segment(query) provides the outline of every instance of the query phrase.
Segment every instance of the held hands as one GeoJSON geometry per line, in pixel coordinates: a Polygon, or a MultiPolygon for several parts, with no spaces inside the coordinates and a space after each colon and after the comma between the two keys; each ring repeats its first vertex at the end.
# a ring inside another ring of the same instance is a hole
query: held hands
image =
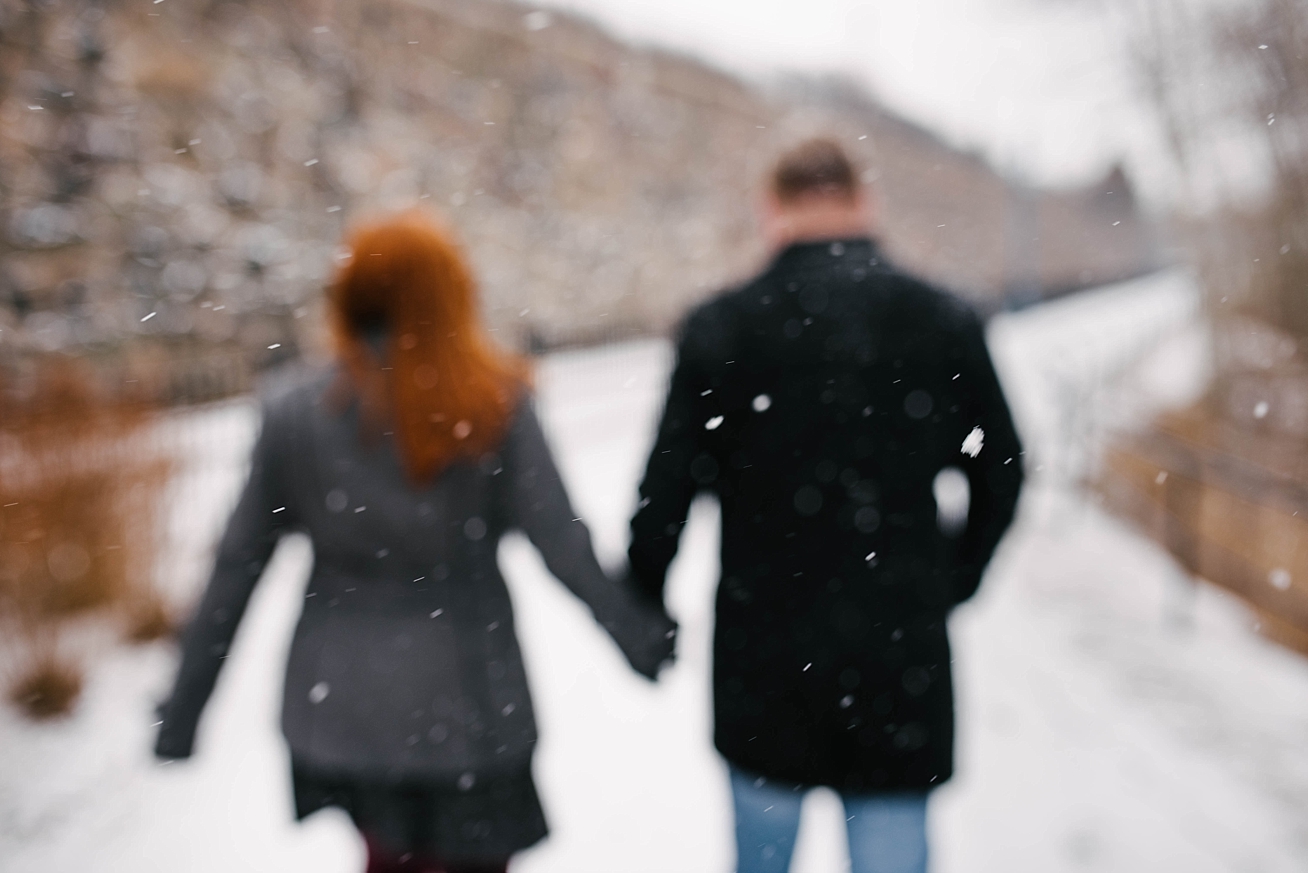
{"type": "Polygon", "coordinates": [[[650,599],[639,592],[629,578],[624,575],[612,580],[613,587],[618,590],[622,604],[601,618],[601,622],[622,652],[633,670],[651,681],[657,681],[661,668],[675,660],[676,637],[678,625],[666,612],[661,604],[650,599]]]}

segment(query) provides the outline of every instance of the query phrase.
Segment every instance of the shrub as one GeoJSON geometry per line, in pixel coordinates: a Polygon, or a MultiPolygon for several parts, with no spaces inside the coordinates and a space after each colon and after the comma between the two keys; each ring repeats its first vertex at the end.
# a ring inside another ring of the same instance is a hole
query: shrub
{"type": "Polygon", "coordinates": [[[36,652],[9,690],[9,700],[31,718],[42,720],[52,719],[70,714],[82,690],[83,676],[81,667],[76,663],[59,655],[53,647],[43,647],[41,651],[36,652]]]}
{"type": "Polygon", "coordinates": [[[12,374],[0,388],[0,618],[18,649],[19,661],[33,664],[11,689],[11,697],[34,716],[68,710],[81,687],[77,666],[54,654],[56,642],[70,620],[125,614],[129,640],[149,640],[167,633],[171,623],[152,583],[159,528],[159,509],[171,464],[153,435],[155,419],[149,406],[102,384],[92,367],[72,359],[52,358],[35,361],[21,379],[12,374]]]}

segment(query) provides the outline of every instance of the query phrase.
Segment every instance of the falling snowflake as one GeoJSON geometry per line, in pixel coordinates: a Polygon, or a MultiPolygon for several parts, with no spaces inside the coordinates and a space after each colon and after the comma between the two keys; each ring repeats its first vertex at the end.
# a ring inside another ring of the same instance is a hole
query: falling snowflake
{"type": "Polygon", "coordinates": [[[710,431],[715,430],[723,423],[724,417],[720,415],[711,418],[705,422],[704,428],[710,431]]]}
{"type": "Polygon", "coordinates": [[[975,426],[962,443],[961,452],[975,458],[979,455],[984,445],[984,432],[982,428],[975,426]]]}
{"type": "Polygon", "coordinates": [[[757,412],[763,412],[769,409],[772,402],[770,396],[766,394],[759,394],[753,399],[752,404],[753,409],[757,412]]]}
{"type": "Polygon", "coordinates": [[[313,685],[309,691],[308,696],[309,701],[313,704],[319,704],[325,700],[330,692],[330,688],[327,682],[321,681],[313,685]]]}

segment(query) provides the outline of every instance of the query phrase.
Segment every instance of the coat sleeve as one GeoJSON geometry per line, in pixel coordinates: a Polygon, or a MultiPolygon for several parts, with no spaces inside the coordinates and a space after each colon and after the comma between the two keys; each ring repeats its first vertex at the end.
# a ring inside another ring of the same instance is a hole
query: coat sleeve
{"type": "Polygon", "coordinates": [[[183,635],[180,665],[170,698],[159,708],[162,718],[154,753],[161,758],[185,758],[191,756],[196,729],[204,707],[212,691],[250,597],[282,533],[294,523],[294,512],[282,483],[284,470],[274,447],[280,427],[265,404],[261,429],[253,450],[249,476],[217,550],[214,569],[198,608],[183,635]]]}
{"type": "Polygon", "coordinates": [[[976,592],[987,564],[1013,519],[1024,475],[1022,447],[986,344],[983,327],[976,317],[969,314],[962,331],[968,378],[965,406],[967,423],[973,428],[970,446],[960,448],[958,460],[969,481],[970,499],[967,525],[958,543],[958,568],[953,591],[955,603],[966,600],[976,592]],[[974,453],[979,436],[980,451],[974,453]]]}
{"type": "Polygon", "coordinates": [[[682,529],[686,521],[691,503],[701,486],[692,474],[693,466],[705,449],[700,445],[704,429],[696,414],[697,402],[705,382],[694,321],[688,324],[678,345],[677,360],[670,380],[665,407],[640,488],[638,508],[631,522],[631,536],[628,554],[632,581],[647,596],[661,602],[668,568],[676,554],[682,529]]]}
{"type": "Polygon", "coordinates": [[[541,555],[549,571],[590,608],[597,621],[609,632],[634,669],[651,679],[656,676],[660,665],[670,656],[674,643],[675,625],[661,609],[640,602],[623,585],[608,578],[597,562],[588,528],[574,512],[530,401],[523,401],[505,442],[503,460],[507,491],[504,510],[510,525],[522,529],[541,555]]]}

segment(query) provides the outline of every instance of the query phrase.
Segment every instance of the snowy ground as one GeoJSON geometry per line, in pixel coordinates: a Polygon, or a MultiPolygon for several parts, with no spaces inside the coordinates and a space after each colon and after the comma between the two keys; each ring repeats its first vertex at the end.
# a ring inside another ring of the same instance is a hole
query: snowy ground
{"type": "MultiPolygon", "coordinates": [[[[1201,386],[1208,362],[1193,295],[1184,276],[1168,275],[1001,317],[991,325],[992,347],[1028,444],[1032,487],[980,594],[952,618],[960,706],[959,776],[934,796],[931,811],[936,873],[1299,871],[1308,869],[1308,662],[1260,640],[1240,606],[1211,587],[1192,591],[1165,554],[1078,496],[1071,483],[1094,467],[1094,449],[1106,429],[1130,423],[1161,403],[1182,401],[1201,386]]],[[[347,873],[361,869],[362,850],[344,815],[329,811],[293,825],[285,755],[276,727],[279,674],[310,556],[305,541],[284,543],[258,592],[201,729],[195,760],[163,767],[149,760],[151,708],[169,681],[175,655],[166,645],[124,650],[95,644],[87,694],[71,720],[37,728],[0,707],[0,871],[303,871],[347,873]]],[[[710,745],[708,659],[717,531],[715,506],[698,503],[671,581],[671,604],[683,627],[679,663],[654,687],[626,672],[618,654],[522,540],[506,541],[501,554],[516,602],[543,731],[536,772],[553,829],[551,839],[514,861],[514,873],[728,872],[733,863],[725,772],[710,745]]],[[[550,356],[539,373],[541,411],[579,512],[589,521],[604,559],[617,559],[666,374],[667,346],[650,342],[550,356]]],[[[208,410],[196,449],[212,460],[178,484],[177,549],[163,567],[177,587],[194,585],[196,545],[211,539],[237,482],[253,419],[248,406],[208,410]]],[[[810,799],[794,871],[836,873],[847,865],[835,797],[816,791],[810,799]]]]}

